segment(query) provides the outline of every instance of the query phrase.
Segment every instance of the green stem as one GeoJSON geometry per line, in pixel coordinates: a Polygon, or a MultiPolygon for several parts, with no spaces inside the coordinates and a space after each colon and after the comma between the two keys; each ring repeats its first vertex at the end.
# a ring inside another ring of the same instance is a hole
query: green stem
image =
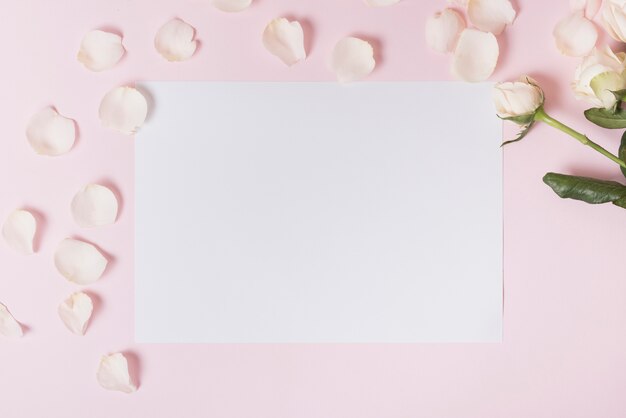
{"type": "Polygon", "coordinates": [[[626,162],[625,162],[601,146],[597,144],[584,135],[574,130],[548,115],[542,107],[537,110],[533,119],[544,122],[553,127],[571,136],[583,144],[592,148],[601,154],[610,159],[624,168],[626,168],[626,162]]]}

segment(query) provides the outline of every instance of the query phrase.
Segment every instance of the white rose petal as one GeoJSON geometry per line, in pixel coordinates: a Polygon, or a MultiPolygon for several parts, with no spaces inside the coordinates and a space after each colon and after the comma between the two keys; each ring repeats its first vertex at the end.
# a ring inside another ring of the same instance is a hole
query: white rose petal
{"type": "Polygon", "coordinates": [[[70,281],[82,285],[93,283],[100,278],[105,269],[108,261],[94,245],[76,239],[66,238],[58,246],[54,255],[54,259],[55,265],[60,274],[70,281]]]}
{"type": "Polygon", "coordinates": [[[8,310],[6,306],[0,303],[0,334],[6,337],[23,337],[23,330],[21,325],[19,324],[8,310]]]}
{"type": "Polygon", "coordinates": [[[113,224],[117,217],[118,207],[118,203],[114,193],[108,188],[104,186],[96,184],[89,184],[79,191],[74,197],[71,203],[71,210],[73,218],[78,225],[82,227],[93,227],[113,224]]]}
{"type": "Polygon", "coordinates": [[[115,353],[102,356],[97,373],[97,380],[102,387],[109,390],[120,391],[126,393],[131,393],[136,391],[137,389],[130,376],[128,368],[128,363],[125,357],[122,353],[115,353]]]}
{"type": "Polygon", "coordinates": [[[626,54],[622,53],[615,54],[606,44],[603,48],[594,48],[590,54],[584,58],[576,69],[574,80],[572,85],[576,98],[586,100],[591,103],[594,107],[599,107],[603,106],[608,108],[612,107],[616,100],[614,96],[603,92],[608,84],[615,90],[626,88],[626,79],[624,75],[626,54]],[[594,84],[595,90],[592,86],[592,83],[598,76],[603,76],[594,84]],[[599,97],[596,91],[600,93],[602,97],[599,97]]]}
{"type": "Polygon", "coordinates": [[[447,0],[447,3],[452,5],[456,7],[459,7],[465,9],[467,8],[469,0],[447,0]]]}
{"type": "Polygon", "coordinates": [[[460,36],[454,54],[452,66],[452,71],[455,76],[465,81],[472,82],[484,81],[491,76],[497,64],[499,53],[499,49],[497,41],[494,35],[488,32],[483,32],[473,29],[465,29],[460,36]]]}
{"type": "Polygon", "coordinates": [[[570,9],[573,11],[583,11],[585,17],[589,19],[593,19],[598,12],[602,4],[602,0],[570,0],[570,9]]]}
{"type": "Polygon", "coordinates": [[[146,99],[137,89],[130,87],[116,87],[107,93],[103,98],[100,104],[99,111],[99,116],[103,126],[128,135],[134,134],[143,124],[147,116],[148,107],[146,99]]]}
{"type": "Polygon", "coordinates": [[[374,7],[381,7],[393,5],[398,3],[401,0],[365,0],[368,5],[374,7]]]}
{"type": "Polygon", "coordinates": [[[29,212],[25,210],[15,210],[8,216],[3,225],[2,230],[3,237],[8,246],[20,253],[28,255],[34,253],[33,243],[37,227],[35,217],[29,212]]]}
{"type": "Polygon", "coordinates": [[[82,40],[80,48],[77,57],[78,61],[82,63],[88,70],[99,72],[111,68],[121,59],[125,52],[122,42],[122,37],[116,34],[99,30],[94,30],[87,33],[82,40]]]}
{"type": "Polygon", "coordinates": [[[263,44],[268,51],[283,61],[286,65],[290,66],[305,58],[306,54],[304,44],[304,37],[303,30],[299,22],[295,21],[290,22],[285,18],[276,18],[267,25],[263,33],[262,38],[263,44]]]}
{"type": "Polygon", "coordinates": [[[348,37],[339,41],[335,46],[331,56],[330,68],[334,71],[339,82],[344,83],[360,80],[369,74],[374,70],[375,66],[374,52],[372,46],[367,42],[358,38],[352,37],[348,37]]]}
{"type": "Polygon", "coordinates": [[[604,0],[602,7],[602,21],[603,25],[611,37],[618,41],[626,42],[626,1],[622,0],[604,0]]]}
{"type": "Polygon", "coordinates": [[[163,25],[158,31],[155,37],[154,44],[157,51],[167,60],[172,62],[179,61],[183,61],[189,59],[194,53],[198,44],[194,39],[195,33],[195,29],[187,23],[179,19],[175,18],[163,25]]]}
{"type": "Polygon", "coordinates": [[[93,310],[93,304],[91,298],[86,294],[82,292],[76,292],[71,295],[58,306],[58,313],[65,326],[73,333],[79,335],[84,335],[93,310]]]}
{"type": "Polygon", "coordinates": [[[465,21],[461,15],[452,9],[447,8],[442,11],[435,14],[428,19],[425,26],[426,41],[429,47],[434,50],[441,53],[446,53],[454,51],[457,42],[460,34],[466,27],[465,21]]]}
{"type": "Polygon", "coordinates": [[[213,5],[218,9],[225,12],[239,12],[249,7],[253,0],[211,0],[213,5]]]}
{"type": "Polygon", "coordinates": [[[508,0],[469,0],[467,7],[468,16],[471,23],[481,30],[486,32],[490,32],[496,35],[500,34],[504,29],[506,25],[513,23],[516,13],[510,1],[508,0]]]}
{"type": "Polygon", "coordinates": [[[26,136],[30,145],[37,154],[51,156],[57,156],[68,152],[74,145],[76,134],[74,121],[61,115],[53,107],[46,107],[34,115],[28,123],[26,131],[26,136]]]}
{"type": "Polygon", "coordinates": [[[576,11],[571,14],[559,22],[554,29],[553,34],[558,50],[563,54],[569,56],[581,57],[587,55],[593,49],[596,44],[598,33],[594,23],[585,18],[582,11],[576,11]]]}

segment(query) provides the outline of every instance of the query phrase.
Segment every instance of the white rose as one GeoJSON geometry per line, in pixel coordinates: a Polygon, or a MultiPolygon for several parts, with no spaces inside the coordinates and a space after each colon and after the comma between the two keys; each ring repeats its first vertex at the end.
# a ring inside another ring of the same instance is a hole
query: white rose
{"type": "Polygon", "coordinates": [[[624,72],[626,54],[622,53],[615,54],[607,45],[603,48],[595,48],[589,56],[585,57],[575,71],[575,77],[572,87],[577,98],[586,100],[596,107],[612,108],[616,102],[616,97],[610,92],[621,90],[626,88],[626,78],[624,72]]]}
{"type": "Polygon", "coordinates": [[[622,42],[626,42],[626,0],[605,0],[602,7],[602,22],[607,31],[614,39],[622,42]]]}
{"type": "Polygon", "coordinates": [[[523,124],[529,124],[532,120],[538,108],[542,106],[544,102],[544,95],[542,90],[534,80],[526,76],[522,76],[519,81],[499,83],[494,86],[493,93],[493,100],[499,117],[505,119],[515,118],[514,121],[523,124]]]}

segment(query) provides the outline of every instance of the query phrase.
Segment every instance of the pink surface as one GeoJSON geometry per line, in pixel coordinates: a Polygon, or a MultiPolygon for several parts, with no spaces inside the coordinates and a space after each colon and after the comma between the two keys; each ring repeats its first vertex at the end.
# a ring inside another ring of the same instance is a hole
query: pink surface
{"type": "MultiPolygon", "coordinates": [[[[245,13],[229,15],[218,12],[205,0],[28,0],[4,3],[0,33],[4,41],[0,77],[4,85],[0,105],[0,219],[19,206],[35,209],[43,225],[38,255],[23,258],[0,245],[0,299],[30,329],[22,340],[0,339],[0,415],[9,418],[34,417],[270,417],[274,418],[507,417],[626,417],[626,275],[624,271],[626,213],[611,205],[594,207],[555,198],[540,179],[547,170],[620,179],[619,172],[605,160],[551,129],[541,126],[522,143],[505,148],[505,283],[504,342],[500,344],[334,345],[140,345],[133,343],[133,140],[102,129],[97,116],[98,100],[113,86],[138,80],[332,80],[325,64],[334,41],[354,33],[371,39],[379,53],[379,65],[369,80],[448,80],[449,58],[429,52],[423,42],[424,18],[446,4],[443,0],[406,0],[390,8],[370,9],[359,0],[258,0],[245,13]],[[88,288],[99,302],[90,328],[84,339],[66,332],[55,311],[59,302],[76,289],[56,272],[51,258],[56,244],[67,235],[81,237],[99,245],[113,260],[103,279],[88,288]],[[79,123],[80,137],[76,147],[66,156],[52,159],[36,156],[25,142],[24,127],[31,114],[50,103],[79,123]],[[119,221],[114,226],[81,231],[70,218],[69,201],[82,184],[96,181],[114,185],[124,200],[119,221]],[[308,60],[288,69],[261,47],[260,34],[266,22],[279,14],[302,19],[310,43],[308,60]],[[123,32],[127,55],[115,69],[99,74],[86,71],[74,60],[82,34],[96,27],[123,32]],[[158,57],[151,44],[157,27],[176,15],[195,26],[202,46],[191,61],[173,65],[158,57]],[[126,351],[140,377],[140,391],[130,396],[100,389],[94,376],[101,353],[126,351]]],[[[494,80],[512,78],[525,71],[537,78],[548,94],[547,110],[580,128],[606,146],[615,150],[620,133],[595,129],[579,117],[584,105],[574,101],[568,85],[577,61],[558,55],[550,35],[555,22],[567,12],[568,1],[518,0],[519,18],[500,39],[503,51],[494,80]]]]}

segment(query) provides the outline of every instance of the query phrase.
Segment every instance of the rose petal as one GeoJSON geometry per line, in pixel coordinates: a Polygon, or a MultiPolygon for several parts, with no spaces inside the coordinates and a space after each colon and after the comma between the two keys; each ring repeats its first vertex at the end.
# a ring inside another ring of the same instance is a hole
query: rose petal
{"type": "Polygon", "coordinates": [[[452,9],[447,8],[442,11],[437,13],[429,18],[426,23],[425,30],[427,43],[430,48],[438,52],[445,53],[454,51],[457,42],[460,34],[466,26],[465,22],[462,16],[452,9]]]}
{"type": "Polygon", "coordinates": [[[198,44],[194,39],[195,33],[195,29],[187,23],[179,19],[175,18],[163,25],[158,31],[155,37],[154,44],[157,51],[167,60],[172,62],[177,61],[183,61],[189,59],[194,53],[198,44]]]}
{"type": "Polygon", "coordinates": [[[458,7],[465,9],[467,8],[469,0],[448,0],[447,3],[452,5],[458,7]]]}
{"type": "Polygon", "coordinates": [[[66,153],[73,147],[75,140],[75,122],[71,119],[65,117],[61,115],[52,107],[46,107],[34,115],[28,123],[26,131],[26,136],[30,145],[37,154],[51,156],[57,156],[66,153]]]}
{"type": "Polygon", "coordinates": [[[335,73],[339,82],[344,83],[360,80],[372,72],[375,67],[375,62],[372,46],[367,42],[358,38],[352,37],[346,37],[336,44],[332,53],[330,67],[335,73]]]}
{"type": "Polygon", "coordinates": [[[108,188],[104,186],[96,184],[89,184],[79,191],[74,197],[71,203],[71,209],[72,215],[76,223],[82,227],[93,227],[113,224],[117,217],[118,203],[114,193],[108,188]]]}
{"type": "Polygon", "coordinates": [[[589,19],[593,19],[598,12],[602,4],[602,0],[570,0],[570,9],[573,11],[583,11],[585,17],[589,19]]]}
{"type": "Polygon", "coordinates": [[[8,310],[6,306],[0,303],[0,334],[6,337],[23,337],[23,331],[22,327],[15,319],[8,310]]]}
{"type": "Polygon", "coordinates": [[[125,357],[122,353],[115,353],[102,356],[97,373],[97,379],[100,385],[105,389],[119,391],[126,393],[131,393],[136,391],[137,389],[130,376],[128,368],[128,363],[125,357]]]}
{"type": "Polygon", "coordinates": [[[465,29],[461,34],[454,53],[452,68],[453,74],[464,81],[473,82],[483,81],[490,77],[496,66],[499,54],[499,49],[497,41],[494,35],[488,32],[483,32],[473,29],[465,29]]]}
{"type": "Polygon", "coordinates": [[[306,54],[304,43],[304,37],[303,30],[299,22],[295,21],[290,22],[285,18],[275,18],[266,27],[263,33],[262,38],[263,44],[268,51],[282,60],[286,65],[290,66],[305,58],[306,54]]]}
{"type": "Polygon", "coordinates": [[[88,70],[99,72],[111,68],[121,59],[125,52],[122,42],[122,37],[116,34],[99,30],[94,30],[87,33],[82,40],[80,48],[77,57],[78,61],[82,63],[88,70]]]}
{"type": "Polygon", "coordinates": [[[147,114],[147,102],[145,98],[137,89],[130,87],[116,87],[106,94],[101,101],[99,111],[99,116],[103,126],[120,132],[124,134],[131,135],[135,133],[145,121],[147,114]]]}
{"type": "Polygon", "coordinates": [[[368,5],[374,7],[381,7],[393,5],[398,3],[401,0],[365,0],[368,5]]]}
{"type": "Polygon", "coordinates": [[[571,14],[559,22],[556,26],[553,32],[557,48],[562,54],[569,56],[580,57],[588,55],[595,46],[598,36],[598,32],[593,22],[584,17],[582,11],[576,11],[571,14]]]}
{"type": "Polygon", "coordinates": [[[486,32],[490,32],[496,35],[500,34],[504,29],[507,24],[511,24],[515,20],[516,13],[510,1],[508,0],[469,0],[467,7],[469,20],[479,29],[486,32]]]}
{"type": "Polygon", "coordinates": [[[253,0],[212,0],[212,4],[218,9],[225,12],[238,12],[243,10],[249,7],[253,0]]]}
{"type": "Polygon", "coordinates": [[[29,212],[25,210],[15,210],[8,216],[3,225],[2,230],[3,237],[8,246],[16,251],[26,255],[34,253],[33,242],[37,227],[35,217],[29,212]]]}
{"type": "Polygon", "coordinates": [[[62,241],[58,246],[54,255],[54,259],[55,265],[60,274],[70,281],[82,285],[92,283],[99,279],[106,268],[107,260],[94,245],[79,240],[67,238],[62,241]]]}
{"type": "Polygon", "coordinates": [[[93,304],[91,298],[86,294],[82,292],[76,292],[71,295],[58,306],[58,313],[65,326],[73,333],[79,335],[84,335],[93,310],[93,304]]]}

